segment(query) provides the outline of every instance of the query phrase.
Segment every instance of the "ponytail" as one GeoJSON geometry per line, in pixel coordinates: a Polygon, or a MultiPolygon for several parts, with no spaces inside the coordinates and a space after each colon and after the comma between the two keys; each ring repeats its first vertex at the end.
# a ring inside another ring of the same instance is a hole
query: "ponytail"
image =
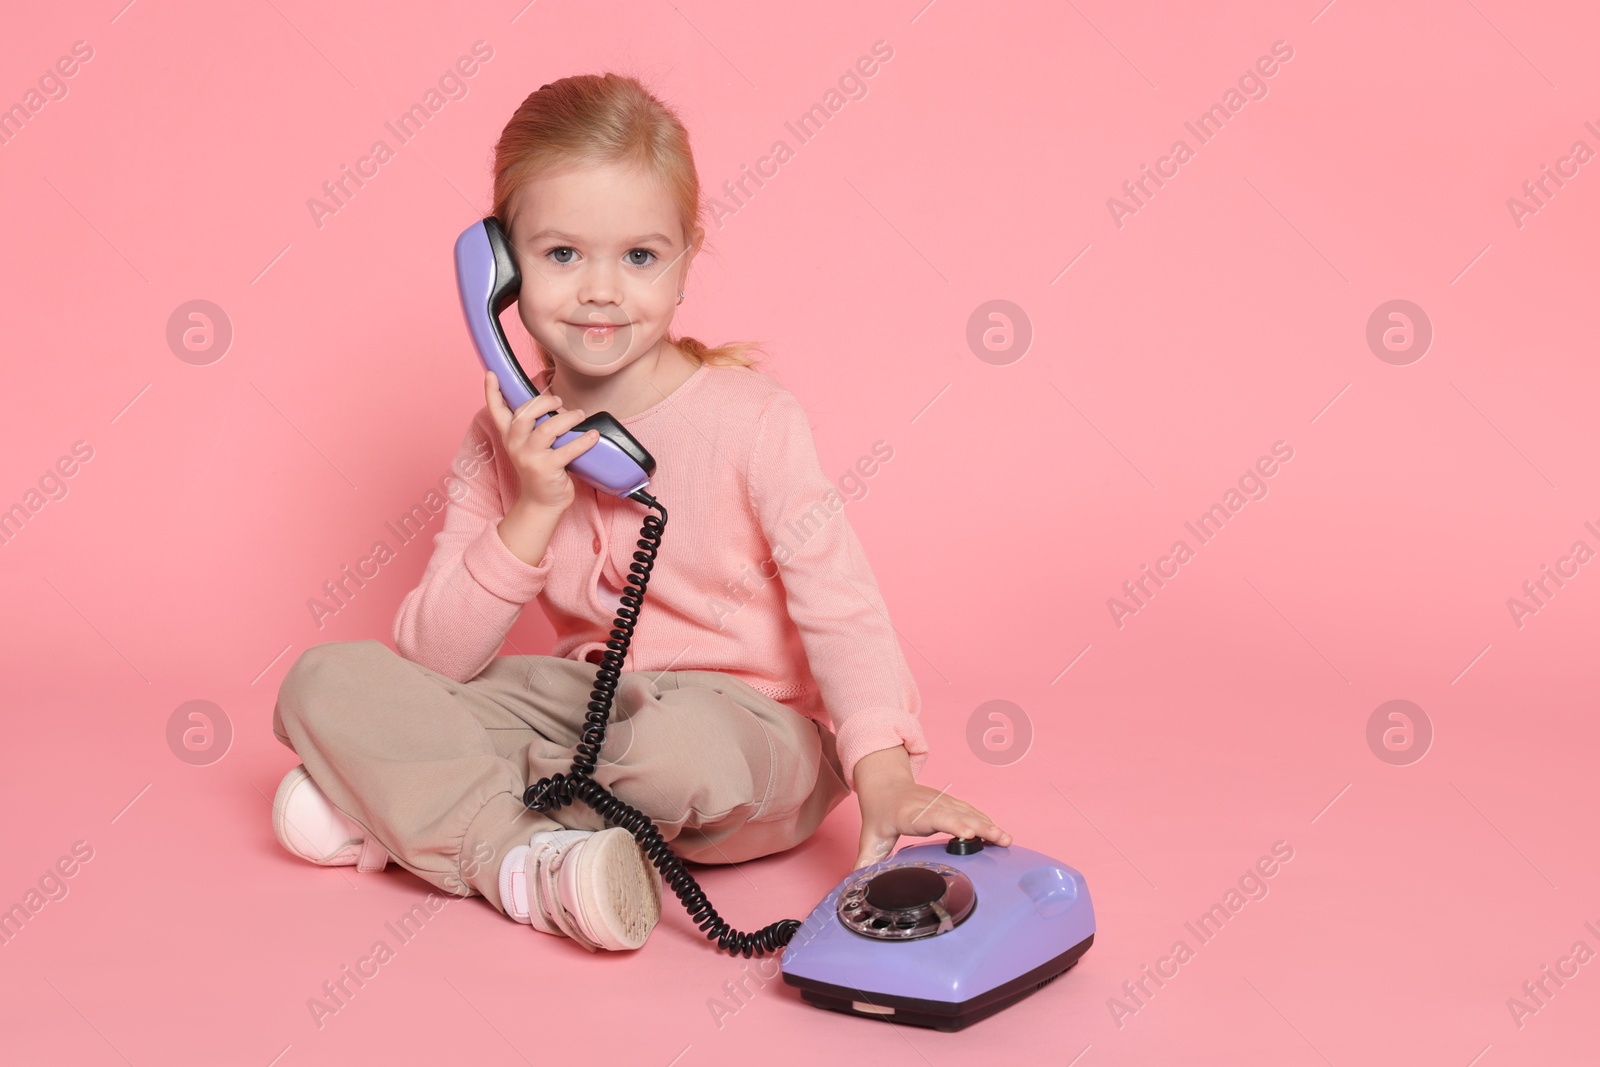
{"type": "Polygon", "coordinates": [[[667,339],[692,360],[698,363],[754,367],[759,361],[754,356],[761,351],[756,343],[743,341],[729,343],[715,347],[709,347],[697,339],[687,336],[672,338],[667,339]]]}

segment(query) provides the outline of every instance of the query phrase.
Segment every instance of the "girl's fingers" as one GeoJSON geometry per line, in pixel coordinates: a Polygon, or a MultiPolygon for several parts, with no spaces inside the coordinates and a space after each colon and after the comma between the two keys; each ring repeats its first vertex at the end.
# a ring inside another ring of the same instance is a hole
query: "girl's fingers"
{"type": "Polygon", "coordinates": [[[530,418],[522,418],[523,425],[529,425],[548,409],[552,411],[559,405],[559,398],[545,394],[536,395],[513,411],[498,387],[498,378],[494,371],[485,371],[486,397],[491,416],[504,438],[509,427],[526,413],[532,413],[530,418]]]}
{"type": "Polygon", "coordinates": [[[581,408],[554,414],[540,423],[529,435],[530,440],[540,441],[544,447],[552,447],[556,439],[587,417],[586,413],[581,408]]]}
{"type": "Polygon", "coordinates": [[[543,413],[542,409],[546,403],[555,401],[557,398],[540,395],[533,397],[517,408],[514,413],[514,417],[520,417],[536,419],[538,415],[543,413]]]}
{"type": "Polygon", "coordinates": [[[981,838],[999,845],[1010,844],[1011,837],[1001,828],[989,822],[975,823],[962,822],[953,824],[942,831],[959,838],[981,838]]]}
{"type": "Polygon", "coordinates": [[[947,818],[959,818],[974,819],[987,823],[994,822],[991,817],[971,804],[953,796],[947,794],[940,798],[944,803],[940,805],[944,810],[947,818]]]}
{"type": "MultiPolygon", "coordinates": [[[[539,394],[522,404],[513,412],[508,411],[506,425],[503,435],[509,448],[517,448],[544,426],[538,420],[546,414],[565,414],[555,412],[560,404],[560,398],[549,394],[539,394]]],[[[548,437],[544,445],[548,448],[548,437]]]]}
{"type": "Polygon", "coordinates": [[[582,433],[579,437],[563,446],[551,450],[552,454],[564,468],[573,460],[591,448],[598,442],[599,436],[598,432],[591,429],[582,433]]]}
{"type": "Polygon", "coordinates": [[[1009,844],[1010,837],[990,816],[969,804],[949,797],[961,810],[942,815],[937,820],[938,830],[959,837],[980,837],[998,844],[1009,844]]]}
{"type": "Polygon", "coordinates": [[[538,394],[516,409],[514,418],[522,427],[525,433],[531,434],[535,426],[544,415],[560,415],[565,413],[558,410],[561,404],[560,397],[549,394],[538,394]]]}
{"type": "Polygon", "coordinates": [[[493,371],[486,371],[485,385],[486,395],[486,401],[493,421],[503,438],[505,432],[511,420],[511,414],[504,401],[499,391],[497,378],[493,371]]]}

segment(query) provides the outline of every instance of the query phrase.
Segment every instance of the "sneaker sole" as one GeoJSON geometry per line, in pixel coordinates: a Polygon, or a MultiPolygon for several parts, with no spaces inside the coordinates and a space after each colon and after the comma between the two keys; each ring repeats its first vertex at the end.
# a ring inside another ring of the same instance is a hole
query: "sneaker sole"
{"type": "Polygon", "coordinates": [[[624,827],[610,827],[585,841],[579,857],[581,869],[578,884],[587,891],[577,902],[583,910],[584,924],[605,947],[615,950],[631,950],[642,946],[661,917],[661,885],[654,870],[633,838],[624,827]]]}

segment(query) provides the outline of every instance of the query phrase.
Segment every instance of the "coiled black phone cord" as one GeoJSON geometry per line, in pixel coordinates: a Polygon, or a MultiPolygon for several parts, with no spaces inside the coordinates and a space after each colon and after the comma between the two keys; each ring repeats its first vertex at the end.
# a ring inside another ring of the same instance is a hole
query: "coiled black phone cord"
{"type": "Polygon", "coordinates": [[[602,748],[615,692],[667,519],[667,510],[642,488],[629,496],[660,513],[660,517],[646,513],[626,580],[630,587],[623,593],[597,673],[583,731],[570,772],[544,778],[529,786],[522,797],[526,807],[542,813],[557,810],[580,798],[610,824],[627,828],[686,908],[692,920],[718,948],[734,955],[761,956],[789,944],[802,922],[785,918],[749,934],[733,929],[717,913],[698,884],[648,817],[619,799],[590,777],[602,748]]]}

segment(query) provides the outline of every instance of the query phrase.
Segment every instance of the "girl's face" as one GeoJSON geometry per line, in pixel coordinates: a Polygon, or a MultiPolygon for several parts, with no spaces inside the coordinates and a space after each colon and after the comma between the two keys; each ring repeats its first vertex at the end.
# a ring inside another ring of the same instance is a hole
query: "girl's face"
{"type": "Polygon", "coordinates": [[[511,201],[511,238],[522,276],[518,315],[538,345],[564,375],[608,377],[658,349],[669,329],[686,274],[704,233],[698,229],[685,236],[669,191],[648,173],[627,164],[589,164],[524,182],[511,201]]]}

